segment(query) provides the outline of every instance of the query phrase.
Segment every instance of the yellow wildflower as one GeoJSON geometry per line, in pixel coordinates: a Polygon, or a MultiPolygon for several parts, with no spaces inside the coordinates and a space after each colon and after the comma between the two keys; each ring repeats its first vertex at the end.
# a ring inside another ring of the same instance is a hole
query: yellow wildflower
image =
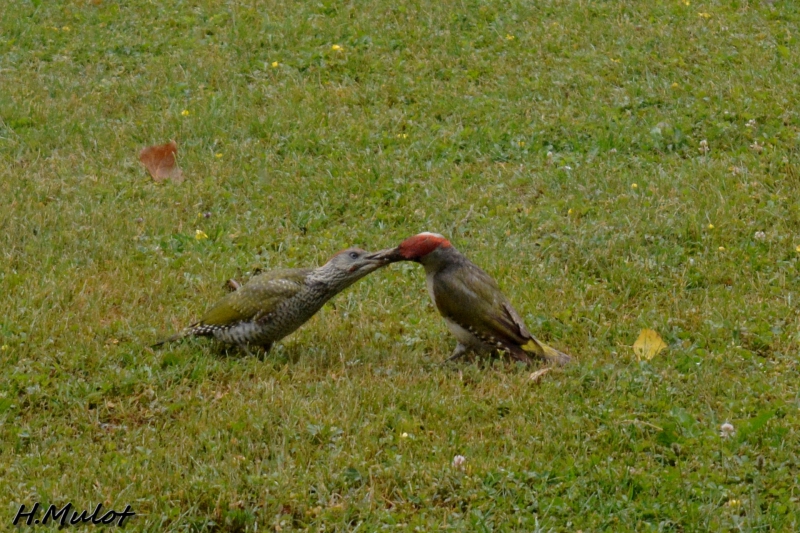
{"type": "Polygon", "coordinates": [[[195,239],[198,240],[203,240],[208,239],[208,235],[203,231],[199,229],[197,229],[195,235],[195,239]]]}
{"type": "Polygon", "coordinates": [[[725,251],[725,247],[721,246],[717,249],[722,252],[723,251],[725,251]]]}
{"type": "Polygon", "coordinates": [[[796,252],[800,253],[800,246],[799,244],[796,248],[796,252]]]}
{"type": "Polygon", "coordinates": [[[703,18],[707,19],[711,17],[711,14],[706,12],[699,12],[698,15],[699,16],[703,18]]]}
{"type": "Polygon", "coordinates": [[[337,44],[333,44],[331,48],[332,51],[341,51],[342,49],[343,48],[339,45],[337,44]]]}
{"type": "Polygon", "coordinates": [[[715,226],[711,223],[709,223],[707,227],[708,227],[709,230],[713,230],[715,226]]]}
{"type": "Polygon", "coordinates": [[[638,188],[638,184],[636,183],[632,183],[631,186],[633,189],[637,189],[638,188]]]}
{"type": "Polygon", "coordinates": [[[673,82],[671,85],[671,88],[675,89],[679,87],[679,84],[677,82],[673,82]]]}
{"type": "Polygon", "coordinates": [[[279,62],[277,61],[273,61],[271,64],[272,68],[275,68],[279,66],[279,62]]]}
{"type": "Polygon", "coordinates": [[[188,110],[184,109],[181,113],[182,116],[189,116],[190,114],[190,112],[188,110]]]}
{"type": "Polygon", "coordinates": [[[515,39],[515,36],[510,34],[506,34],[505,38],[510,41],[515,39]]]}
{"type": "Polygon", "coordinates": [[[215,156],[218,160],[219,159],[223,157],[223,154],[221,153],[217,153],[216,152],[215,156]]]}

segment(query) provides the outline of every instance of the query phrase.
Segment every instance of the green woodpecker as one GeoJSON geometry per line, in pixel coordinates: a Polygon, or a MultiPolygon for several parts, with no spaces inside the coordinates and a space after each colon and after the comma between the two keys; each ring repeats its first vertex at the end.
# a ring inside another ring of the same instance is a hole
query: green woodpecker
{"type": "Polygon", "coordinates": [[[535,357],[561,365],[568,363],[571,357],[543,343],[530,334],[520,316],[503,294],[494,279],[464,256],[442,235],[425,232],[406,239],[398,247],[376,253],[374,257],[396,261],[408,260],[421,263],[425,269],[427,286],[430,297],[458,342],[450,360],[458,358],[469,352],[485,354],[498,350],[508,353],[514,359],[528,363],[535,357]]]}
{"type": "Polygon", "coordinates": [[[153,347],[188,336],[212,336],[225,343],[238,345],[246,350],[248,345],[260,345],[268,352],[273,343],[292,333],[307,321],[330,299],[360,279],[389,262],[359,248],[349,248],[336,254],[324,265],[315,269],[280,269],[264,272],[253,277],[245,284],[221,299],[207,311],[200,320],[174,335],[153,345],[153,347]]]}

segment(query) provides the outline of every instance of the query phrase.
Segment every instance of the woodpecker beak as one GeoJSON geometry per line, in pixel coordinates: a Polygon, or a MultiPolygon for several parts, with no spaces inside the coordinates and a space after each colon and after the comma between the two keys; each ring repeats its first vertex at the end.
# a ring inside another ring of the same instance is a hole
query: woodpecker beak
{"type": "Polygon", "coordinates": [[[378,251],[367,256],[366,255],[366,259],[376,261],[383,265],[390,263],[399,261],[404,258],[401,256],[399,247],[395,247],[378,251]]]}
{"type": "Polygon", "coordinates": [[[349,268],[349,272],[354,272],[358,271],[368,273],[374,271],[390,262],[386,259],[378,257],[377,256],[386,250],[383,251],[364,255],[358,263],[349,268]]]}

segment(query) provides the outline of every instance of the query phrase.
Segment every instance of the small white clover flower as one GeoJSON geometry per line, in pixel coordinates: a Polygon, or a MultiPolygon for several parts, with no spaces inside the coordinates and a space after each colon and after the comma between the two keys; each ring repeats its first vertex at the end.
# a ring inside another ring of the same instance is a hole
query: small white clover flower
{"type": "Polygon", "coordinates": [[[707,140],[704,139],[700,141],[699,149],[704,155],[708,153],[710,149],[707,140]]]}
{"type": "Polygon", "coordinates": [[[727,438],[735,435],[735,431],[734,427],[731,423],[726,422],[721,425],[720,430],[720,437],[727,438]]]}
{"type": "Polygon", "coordinates": [[[754,235],[755,240],[762,241],[764,241],[766,239],[766,235],[764,231],[756,231],[754,235]]]}
{"type": "Polygon", "coordinates": [[[756,121],[755,119],[751,119],[746,123],[746,127],[751,128],[757,127],[756,126],[756,121]]]}
{"type": "Polygon", "coordinates": [[[462,455],[455,455],[452,461],[452,467],[456,469],[463,470],[465,466],[466,460],[466,458],[462,455]]]}

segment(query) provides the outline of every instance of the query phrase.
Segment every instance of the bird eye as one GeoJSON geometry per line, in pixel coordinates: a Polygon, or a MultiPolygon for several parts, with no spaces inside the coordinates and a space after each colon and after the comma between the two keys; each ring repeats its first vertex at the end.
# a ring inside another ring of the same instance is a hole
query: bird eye
{"type": "Polygon", "coordinates": [[[353,251],[348,255],[353,259],[357,259],[358,257],[358,253],[354,251],[353,251]]]}

